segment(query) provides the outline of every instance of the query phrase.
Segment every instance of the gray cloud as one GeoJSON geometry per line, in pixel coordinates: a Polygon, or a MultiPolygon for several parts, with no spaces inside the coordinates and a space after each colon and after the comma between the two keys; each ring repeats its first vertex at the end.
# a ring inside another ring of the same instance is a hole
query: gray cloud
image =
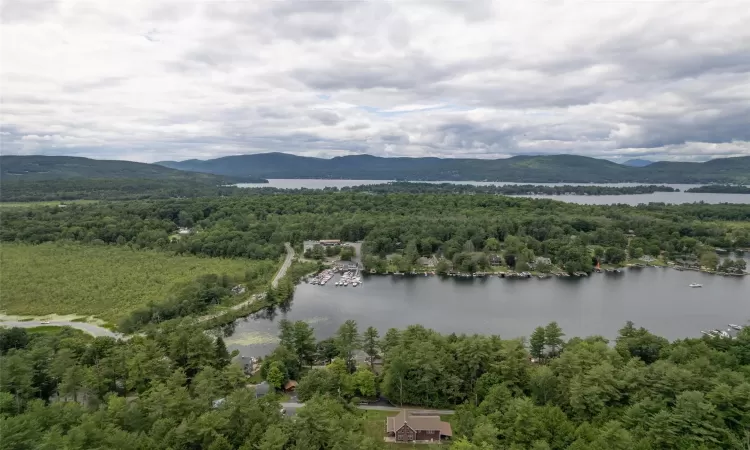
{"type": "Polygon", "coordinates": [[[613,159],[640,157],[691,161],[724,156],[750,155],[750,11],[743,0],[715,2],[625,2],[602,5],[590,2],[436,2],[338,1],[178,2],[129,2],[114,8],[107,4],[72,0],[5,0],[2,7],[3,62],[0,77],[3,86],[2,153],[68,154],[147,161],[225,156],[230,154],[281,151],[318,156],[365,153],[393,156],[470,156],[488,158],[525,154],[573,153],[613,159]]]}

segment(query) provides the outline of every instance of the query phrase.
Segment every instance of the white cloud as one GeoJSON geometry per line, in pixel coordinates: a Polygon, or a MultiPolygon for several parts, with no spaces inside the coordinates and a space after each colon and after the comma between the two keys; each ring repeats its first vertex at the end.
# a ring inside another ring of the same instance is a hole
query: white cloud
{"type": "Polygon", "coordinates": [[[4,0],[2,7],[0,85],[2,89],[2,153],[68,154],[150,161],[272,151],[328,156],[353,153],[384,155],[501,157],[525,153],[574,153],[606,158],[649,157],[654,159],[691,160],[750,154],[750,10],[744,0],[713,2],[521,2],[253,1],[128,1],[117,5],[91,0],[4,0]]]}

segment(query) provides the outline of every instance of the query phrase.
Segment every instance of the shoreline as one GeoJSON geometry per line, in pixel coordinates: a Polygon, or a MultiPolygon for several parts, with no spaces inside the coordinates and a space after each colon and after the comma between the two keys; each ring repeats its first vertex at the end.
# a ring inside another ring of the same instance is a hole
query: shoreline
{"type": "Polygon", "coordinates": [[[636,270],[648,268],[655,268],[670,269],[680,271],[690,271],[699,272],[707,274],[728,277],[742,277],[750,275],[750,272],[738,273],[731,273],[711,271],[712,270],[670,265],[647,265],[629,264],[625,266],[594,270],[591,272],[578,272],[571,274],[563,271],[549,272],[543,272],[531,271],[525,272],[505,271],[483,272],[468,273],[458,272],[448,272],[443,274],[439,274],[435,271],[430,269],[406,272],[396,272],[388,271],[384,272],[362,271],[362,274],[368,276],[394,276],[398,277],[409,276],[437,276],[459,278],[482,278],[495,276],[501,278],[537,278],[566,277],[578,277],[582,278],[602,273],[622,273],[626,270],[636,270]]]}

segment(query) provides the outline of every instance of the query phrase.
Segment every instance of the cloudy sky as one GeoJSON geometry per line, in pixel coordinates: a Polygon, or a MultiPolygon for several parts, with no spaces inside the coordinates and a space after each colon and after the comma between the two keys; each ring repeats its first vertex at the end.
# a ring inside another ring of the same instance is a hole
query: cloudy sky
{"type": "Polygon", "coordinates": [[[750,8],[747,0],[683,1],[670,0],[586,1],[537,0],[512,2],[412,0],[393,1],[131,0],[116,2],[97,0],[2,0],[0,87],[2,91],[2,154],[58,154],[143,161],[197,158],[275,151],[327,157],[348,154],[498,158],[521,154],[571,153],[613,159],[704,160],[715,157],[750,155],[750,8]]]}

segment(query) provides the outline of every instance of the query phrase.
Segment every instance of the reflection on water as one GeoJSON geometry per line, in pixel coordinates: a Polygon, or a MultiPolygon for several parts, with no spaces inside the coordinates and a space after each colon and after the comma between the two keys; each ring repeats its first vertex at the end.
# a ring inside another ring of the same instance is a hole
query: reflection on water
{"type": "Polygon", "coordinates": [[[535,327],[556,320],[569,337],[599,334],[612,339],[627,319],[670,339],[700,336],[700,330],[726,327],[728,323],[746,323],[750,318],[750,277],[724,277],[689,271],[682,272],[665,268],[626,269],[623,274],[592,274],[589,278],[503,279],[495,277],[467,279],[416,276],[366,276],[361,288],[303,285],[298,286],[293,303],[285,307],[286,311],[266,311],[236,323],[230,347],[252,356],[263,356],[277,345],[268,336],[278,336],[278,321],[282,318],[307,321],[313,325],[317,339],[329,338],[346,319],[356,320],[361,331],[370,326],[376,327],[382,335],[391,327],[402,328],[412,324],[420,324],[441,332],[496,334],[506,337],[528,336],[535,327]],[[693,282],[703,284],[703,289],[692,289],[687,286],[693,282]]]}

